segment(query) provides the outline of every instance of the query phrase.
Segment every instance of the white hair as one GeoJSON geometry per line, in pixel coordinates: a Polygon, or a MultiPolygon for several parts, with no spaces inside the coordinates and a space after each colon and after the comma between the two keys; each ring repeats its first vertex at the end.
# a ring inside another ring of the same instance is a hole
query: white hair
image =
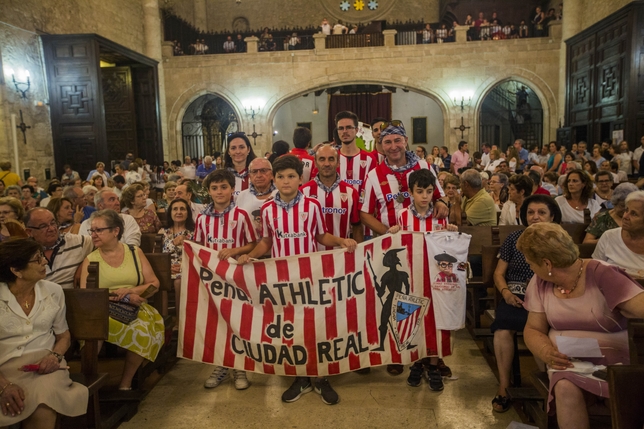
{"type": "Polygon", "coordinates": [[[206,156],[203,158],[203,162],[206,163],[212,163],[213,160],[211,156],[206,156]]]}
{"type": "Polygon", "coordinates": [[[91,191],[98,192],[98,189],[95,187],[91,185],[87,185],[82,188],[82,191],[85,196],[86,195],[90,193],[91,191]]]}
{"type": "Polygon", "coordinates": [[[630,193],[626,198],[625,203],[627,204],[632,201],[637,201],[643,203],[644,203],[644,191],[641,190],[630,193]]]}

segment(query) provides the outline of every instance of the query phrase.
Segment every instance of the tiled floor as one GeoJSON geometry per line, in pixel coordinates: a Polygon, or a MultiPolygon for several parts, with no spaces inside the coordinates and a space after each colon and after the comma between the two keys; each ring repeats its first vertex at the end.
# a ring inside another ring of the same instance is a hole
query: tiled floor
{"type": "Polygon", "coordinates": [[[505,429],[512,420],[521,421],[513,408],[504,414],[492,413],[491,400],[495,394],[497,382],[484,358],[466,330],[458,331],[454,355],[445,359],[458,380],[446,380],[444,391],[437,393],[430,391],[425,381],[421,387],[413,388],[406,385],[406,374],[394,377],[387,374],[384,367],[374,368],[369,375],[345,374],[329,378],[341,398],[340,403],[334,406],[325,405],[316,393],[305,394],[298,402],[288,404],[281,402],[281,394],[290,384],[291,378],[248,373],[252,385],[247,391],[236,391],[230,379],[216,389],[206,390],[202,384],[212,370],[210,366],[182,360],[161,380],[142,403],[138,413],[130,422],[120,424],[122,429],[152,429],[171,428],[176,429],[223,428],[411,428],[496,428],[505,429]]]}

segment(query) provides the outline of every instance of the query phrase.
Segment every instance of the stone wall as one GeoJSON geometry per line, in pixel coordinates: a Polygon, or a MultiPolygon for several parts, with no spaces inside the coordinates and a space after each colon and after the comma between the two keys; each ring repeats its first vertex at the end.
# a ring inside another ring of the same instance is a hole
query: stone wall
{"type": "Polygon", "coordinates": [[[18,131],[18,152],[20,163],[18,172],[22,178],[22,170],[27,168],[44,183],[46,168],[50,168],[52,175],[58,174],[54,170],[50,114],[48,106],[35,107],[34,101],[46,102],[48,98],[40,39],[36,33],[66,34],[77,33],[96,33],[143,54],[145,47],[143,27],[143,8],[140,0],[2,0],[0,4],[0,33],[0,52],[4,69],[5,85],[0,85],[0,160],[8,159],[15,165],[11,125],[11,114],[17,114],[19,123],[19,110],[22,110],[25,123],[33,128],[27,130],[27,146],[22,143],[22,134],[18,131]],[[10,67],[20,75],[25,69],[30,72],[31,87],[27,99],[21,99],[14,89],[10,75],[6,72],[10,67]]]}
{"type": "MultiPolygon", "coordinates": [[[[633,2],[633,0],[582,0],[581,30],[585,29],[605,18],[628,4],[633,2]]],[[[564,17],[565,15],[565,1],[564,3],[564,17]]]]}
{"type": "Polygon", "coordinates": [[[264,136],[258,138],[257,153],[263,153],[270,146],[273,120],[279,107],[291,99],[314,90],[345,84],[376,83],[396,86],[431,97],[437,102],[443,112],[444,143],[452,149],[456,148],[457,136],[453,128],[460,125],[461,112],[450,99],[452,91],[465,90],[474,93],[471,106],[463,112],[465,124],[472,127],[464,138],[478,146],[478,114],[482,100],[497,83],[510,79],[526,83],[535,91],[544,109],[544,141],[555,138],[558,119],[563,113],[558,111],[556,95],[558,95],[560,41],[545,38],[513,40],[422,45],[317,50],[288,52],[272,52],[203,56],[171,57],[165,62],[168,133],[169,151],[174,160],[181,154],[181,121],[185,110],[192,101],[206,93],[217,94],[228,101],[241,119],[241,130],[252,130],[253,123],[264,136]],[[265,105],[253,122],[244,113],[244,103],[250,100],[255,104],[260,101],[265,105]]]}

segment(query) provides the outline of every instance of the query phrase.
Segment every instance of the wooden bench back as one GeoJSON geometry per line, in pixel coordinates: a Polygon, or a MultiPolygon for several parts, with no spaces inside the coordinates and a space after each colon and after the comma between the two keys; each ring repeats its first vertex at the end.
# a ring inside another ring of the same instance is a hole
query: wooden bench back
{"type": "Polygon", "coordinates": [[[582,243],[577,245],[579,249],[580,257],[581,258],[592,258],[592,253],[593,255],[596,245],[596,243],[582,243]]]}
{"type": "Polygon", "coordinates": [[[461,226],[458,231],[472,235],[468,251],[468,255],[481,255],[482,246],[487,245],[492,245],[492,231],[490,226],[461,226]]]}
{"type": "Polygon", "coordinates": [[[587,222],[583,224],[574,223],[569,224],[562,224],[563,229],[570,235],[574,242],[574,243],[579,244],[583,243],[583,240],[586,234],[585,230],[588,226],[587,222]]]}
{"type": "Polygon", "coordinates": [[[168,294],[174,290],[173,281],[171,277],[171,257],[169,253],[146,253],[145,255],[160,283],[160,287],[158,292],[153,298],[152,304],[162,316],[168,316],[168,294]]]}
{"type": "Polygon", "coordinates": [[[613,429],[641,429],[644,425],[644,414],[642,411],[642,403],[644,403],[644,365],[616,365],[608,367],[608,376],[612,425],[613,429]]]}
{"type": "Polygon", "coordinates": [[[146,233],[141,235],[141,242],[140,246],[141,250],[145,253],[154,253],[156,245],[156,239],[159,234],[153,233],[146,233]]]}
{"type": "Polygon", "coordinates": [[[487,287],[494,287],[494,279],[493,275],[498,263],[498,258],[497,256],[501,245],[483,245],[482,248],[482,283],[487,287]]]}
{"type": "Polygon", "coordinates": [[[644,365],[644,319],[629,319],[628,324],[628,337],[629,341],[630,363],[632,365],[644,365]]]}

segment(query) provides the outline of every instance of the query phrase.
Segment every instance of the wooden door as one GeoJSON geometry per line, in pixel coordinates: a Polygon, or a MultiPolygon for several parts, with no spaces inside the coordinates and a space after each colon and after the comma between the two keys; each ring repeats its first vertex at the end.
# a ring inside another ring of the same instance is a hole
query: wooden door
{"type": "Polygon", "coordinates": [[[136,118],[132,85],[132,78],[130,67],[110,67],[101,69],[101,76],[104,105],[107,148],[110,160],[123,160],[128,152],[134,153],[135,157],[139,156],[137,148],[137,135],[136,118]]]}

